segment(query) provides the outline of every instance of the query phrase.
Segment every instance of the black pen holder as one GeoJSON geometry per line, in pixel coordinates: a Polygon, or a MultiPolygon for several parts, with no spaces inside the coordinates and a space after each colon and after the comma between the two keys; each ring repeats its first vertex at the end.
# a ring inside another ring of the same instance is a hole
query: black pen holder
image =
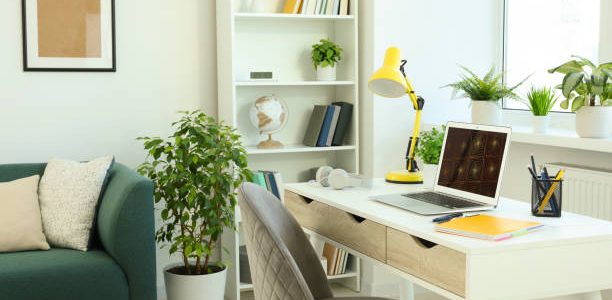
{"type": "Polygon", "coordinates": [[[532,194],[531,199],[532,215],[539,217],[561,217],[562,193],[562,188],[563,180],[545,179],[539,177],[536,179],[532,177],[532,194]]]}

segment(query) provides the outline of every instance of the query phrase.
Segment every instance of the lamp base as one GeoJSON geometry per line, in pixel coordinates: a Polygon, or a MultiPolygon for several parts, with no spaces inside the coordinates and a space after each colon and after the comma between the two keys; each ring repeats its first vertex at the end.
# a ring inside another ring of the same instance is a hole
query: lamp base
{"type": "Polygon", "coordinates": [[[422,171],[412,172],[405,170],[399,170],[397,171],[392,171],[386,174],[385,180],[390,183],[405,184],[423,184],[423,176],[422,171]]]}

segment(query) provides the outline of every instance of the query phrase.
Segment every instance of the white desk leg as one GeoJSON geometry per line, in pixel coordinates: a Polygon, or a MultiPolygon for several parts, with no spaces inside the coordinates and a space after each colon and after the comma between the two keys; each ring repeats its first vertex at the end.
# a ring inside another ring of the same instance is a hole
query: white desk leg
{"type": "Polygon", "coordinates": [[[580,294],[571,295],[559,297],[547,298],[544,300],[603,300],[602,295],[600,291],[596,291],[598,292],[595,292],[580,294]]]}
{"type": "Polygon", "coordinates": [[[400,296],[400,300],[415,300],[414,293],[414,284],[408,280],[404,280],[403,284],[401,285],[400,296]]]}

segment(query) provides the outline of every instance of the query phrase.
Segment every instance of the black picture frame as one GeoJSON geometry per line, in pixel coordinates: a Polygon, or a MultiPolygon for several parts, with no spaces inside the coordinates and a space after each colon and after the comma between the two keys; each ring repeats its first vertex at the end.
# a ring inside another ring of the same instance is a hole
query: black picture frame
{"type": "Polygon", "coordinates": [[[116,43],[115,4],[115,0],[110,0],[111,26],[111,30],[112,66],[107,68],[62,68],[54,67],[48,68],[34,67],[30,67],[28,63],[27,23],[26,0],[22,0],[22,33],[23,67],[24,72],[117,72],[116,51],[116,43]]]}

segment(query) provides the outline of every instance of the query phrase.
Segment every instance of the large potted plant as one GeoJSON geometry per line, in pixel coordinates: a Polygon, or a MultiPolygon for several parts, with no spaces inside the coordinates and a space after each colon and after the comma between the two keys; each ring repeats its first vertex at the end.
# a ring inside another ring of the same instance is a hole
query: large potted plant
{"type": "Polygon", "coordinates": [[[336,80],[336,70],[337,64],[342,58],[343,49],[337,44],[328,39],[321,39],[319,43],[312,45],[311,57],[313,65],[316,71],[316,79],[319,81],[332,81],[336,80]]]}
{"type": "Polygon", "coordinates": [[[559,88],[565,98],[560,104],[562,108],[567,109],[571,107],[572,112],[576,112],[576,130],[579,136],[593,138],[604,138],[609,137],[612,130],[612,62],[601,64],[597,66],[589,60],[585,58],[572,55],[573,59],[555,68],[548,70],[551,73],[560,73],[565,75],[559,88]]]}
{"type": "Polygon", "coordinates": [[[552,88],[544,87],[538,88],[532,87],[526,96],[527,100],[526,104],[529,108],[533,115],[533,129],[534,133],[546,134],[549,126],[550,118],[549,113],[556,103],[558,99],[558,97],[552,88]]]}
{"type": "Polygon", "coordinates": [[[461,80],[444,86],[453,88],[453,98],[456,98],[459,92],[463,93],[459,97],[464,98],[466,97],[471,99],[471,117],[473,123],[497,125],[501,123],[501,109],[500,100],[504,98],[515,99],[519,98],[513,91],[524,82],[526,78],[515,86],[509,87],[503,84],[503,74],[495,72],[494,66],[481,78],[473,72],[464,66],[460,66],[463,71],[460,75],[461,80]]]}
{"type": "Polygon", "coordinates": [[[430,131],[422,132],[420,135],[416,150],[416,154],[421,160],[423,164],[423,173],[424,183],[428,185],[433,184],[436,178],[439,161],[444,139],[445,132],[446,128],[443,125],[440,130],[434,127],[430,131]]]}
{"type": "Polygon", "coordinates": [[[138,167],[138,172],[150,178],[155,183],[154,198],[161,211],[161,223],[156,234],[157,241],[162,247],[169,246],[170,255],[178,253],[183,262],[164,268],[167,300],[224,299],[226,268],[222,263],[210,261],[216,250],[218,239],[225,229],[235,230],[234,215],[236,200],[235,189],[252,175],[247,168],[247,155],[234,128],[219,123],[212,118],[199,111],[193,112],[182,112],[182,117],[172,125],[174,132],[166,139],[155,137],[140,137],[148,154],[146,161],[138,167]]]}

